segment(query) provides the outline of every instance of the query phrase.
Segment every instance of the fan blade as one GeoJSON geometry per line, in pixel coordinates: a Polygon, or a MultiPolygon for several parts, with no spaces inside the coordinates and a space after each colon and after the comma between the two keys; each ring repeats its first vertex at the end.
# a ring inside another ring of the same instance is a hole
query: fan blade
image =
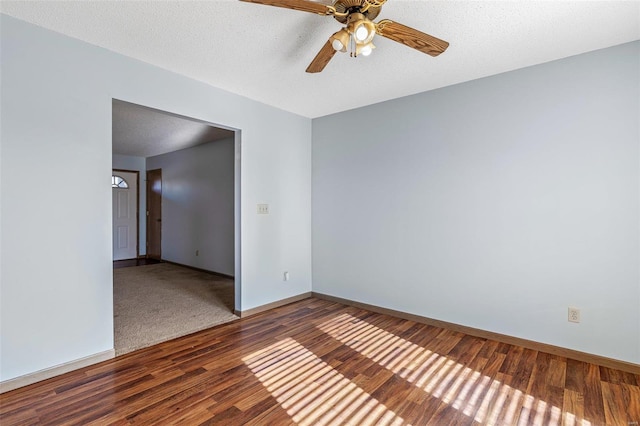
{"type": "Polygon", "coordinates": [[[377,34],[415,49],[435,57],[446,50],[450,43],[445,41],[424,33],[412,28],[390,20],[381,20],[376,26],[376,30],[377,34]]]}
{"type": "Polygon", "coordinates": [[[333,57],[336,51],[333,47],[330,41],[327,41],[310,64],[306,70],[307,73],[317,73],[322,71],[333,57]]]}
{"type": "Polygon", "coordinates": [[[306,0],[241,0],[241,1],[260,4],[279,7],[314,13],[322,15],[329,15],[331,12],[331,8],[323,4],[306,0]]]}

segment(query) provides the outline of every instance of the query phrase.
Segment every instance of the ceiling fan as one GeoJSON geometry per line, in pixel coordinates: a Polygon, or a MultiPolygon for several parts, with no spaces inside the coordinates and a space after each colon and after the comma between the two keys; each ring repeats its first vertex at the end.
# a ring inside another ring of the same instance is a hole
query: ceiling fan
{"type": "Polygon", "coordinates": [[[450,43],[399,23],[386,19],[375,23],[371,20],[376,18],[386,0],[335,0],[331,6],[308,0],[240,0],[242,1],[291,9],[333,17],[340,23],[346,25],[342,29],[333,34],[321,49],[305,71],[309,73],[321,72],[332,58],[336,51],[345,52],[349,51],[350,56],[368,56],[375,47],[372,42],[373,38],[377,34],[435,57],[447,49],[450,43]]]}

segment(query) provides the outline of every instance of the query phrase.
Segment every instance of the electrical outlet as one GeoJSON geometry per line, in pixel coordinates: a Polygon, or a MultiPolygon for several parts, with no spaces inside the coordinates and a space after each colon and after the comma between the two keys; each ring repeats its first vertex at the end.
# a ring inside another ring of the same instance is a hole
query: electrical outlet
{"type": "Polygon", "coordinates": [[[260,214],[269,214],[269,205],[267,204],[257,204],[257,213],[260,214]]]}
{"type": "Polygon", "coordinates": [[[577,308],[569,307],[568,310],[568,320],[569,322],[580,323],[580,310],[577,308]]]}

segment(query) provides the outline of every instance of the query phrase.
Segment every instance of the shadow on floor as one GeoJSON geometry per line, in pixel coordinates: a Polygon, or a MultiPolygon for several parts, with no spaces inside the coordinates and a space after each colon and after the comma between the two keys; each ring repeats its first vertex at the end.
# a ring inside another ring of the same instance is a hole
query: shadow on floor
{"type": "Polygon", "coordinates": [[[153,264],[162,263],[162,261],[154,259],[146,258],[140,258],[136,259],[132,259],[113,261],[113,268],[115,269],[134,266],[150,265],[153,264]]]}

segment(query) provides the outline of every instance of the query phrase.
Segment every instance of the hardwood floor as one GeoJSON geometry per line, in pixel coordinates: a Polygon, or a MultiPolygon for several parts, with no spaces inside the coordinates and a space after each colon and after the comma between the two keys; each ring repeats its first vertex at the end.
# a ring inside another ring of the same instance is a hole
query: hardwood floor
{"type": "Polygon", "coordinates": [[[0,421],[1,425],[28,424],[161,424],[300,425],[371,424],[456,425],[491,424],[637,425],[640,420],[640,376],[379,314],[318,299],[309,299],[164,343],[11,392],[0,395],[0,421]]]}

